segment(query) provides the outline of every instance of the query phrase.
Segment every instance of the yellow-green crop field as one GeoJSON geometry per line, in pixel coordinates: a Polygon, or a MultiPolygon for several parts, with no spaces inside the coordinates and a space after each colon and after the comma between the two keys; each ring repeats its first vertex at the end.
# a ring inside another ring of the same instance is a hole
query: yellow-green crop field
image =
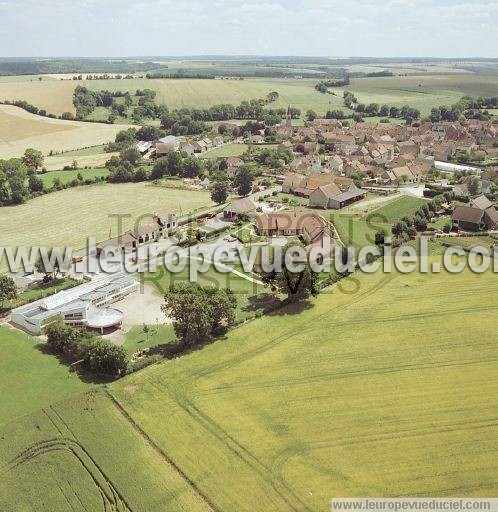
{"type": "Polygon", "coordinates": [[[9,423],[0,432],[0,509],[6,510],[93,510],[167,511],[171,510],[264,511],[320,511],[329,509],[332,496],[495,496],[498,491],[497,343],[498,281],[493,274],[476,275],[469,271],[462,274],[355,274],[302,307],[289,307],[233,330],[223,339],[185,356],[156,365],[109,385],[101,391],[76,396],[9,423]]]}

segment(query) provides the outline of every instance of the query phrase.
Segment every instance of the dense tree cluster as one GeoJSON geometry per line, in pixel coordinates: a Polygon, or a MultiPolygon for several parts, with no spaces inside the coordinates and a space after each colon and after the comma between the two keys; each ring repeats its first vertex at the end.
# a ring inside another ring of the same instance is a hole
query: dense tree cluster
{"type": "Polygon", "coordinates": [[[350,77],[344,77],[346,78],[335,80],[326,80],[318,82],[315,86],[315,89],[319,92],[323,93],[327,93],[329,88],[338,87],[342,87],[350,85],[350,77]]]}
{"type": "Polygon", "coordinates": [[[72,360],[79,360],[89,369],[98,373],[113,376],[125,373],[127,366],[127,355],[123,347],[117,346],[109,341],[84,330],[74,328],[63,323],[61,319],[47,326],[45,332],[47,336],[47,344],[55,352],[64,356],[72,360]]]}
{"type": "Polygon", "coordinates": [[[18,296],[18,292],[17,287],[13,279],[9,276],[5,274],[0,274],[0,310],[4,308],[5,302],[16,300],[18,296]]]}
{"type": "Polygon", "coordinates": [[[446,202],[451,201],[454,197],[454,193],[449,191],[442,194],[436,195],[433,199],[422,206],[415,212],[413,218],[404,217],[392,227],[392,232],[398,242],[403,242],[415,237],[418,229],[418,231],[426,231],[428,223],[433,216],[441,207],[446,202]]]}

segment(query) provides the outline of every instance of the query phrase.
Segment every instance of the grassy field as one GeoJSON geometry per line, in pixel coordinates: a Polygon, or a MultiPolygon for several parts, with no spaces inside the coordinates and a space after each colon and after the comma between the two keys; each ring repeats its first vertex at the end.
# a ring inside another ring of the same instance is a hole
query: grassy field
{"type": "Polygon", "coordinates": [[[374,244],[375,240],[375,233],[380,230],[390,233],[392,225],[399,221],[402,217],[406,216],[410,217],[417,210],[426,202],[425,200],[409,196],[401,196],[380,198],[377,195],[377,199],[368,199],[362,202],[356,203],[346,209],[330,213],[330,218],[344,244],[357,246],[357,248],[374,244]]]}
{"type": "Polygon", "coordinates": [[[62,171],[52,171],[42,174],[39,176],[43,182],[46,188],[50,188],[53,184],[54,179],[59,178],[62,184],[66,184],[77,178],[78,172],[82,175],[84,180],[87,179],[93,179],[97,177],[105,177],[109,175],[109,171],[104,168],[97,168],[95,169],[82,169],[62,171]]]}
{"type": "Polygon", "coordinates": [[[215,158],[235,156],[240,156],[250,147],[246,144],[237,144],[233,143],[231,144],[227,144],[209,151],[203,154],[201,158],[215,158]]]}
{"type": "MultiPolygon", "coordinates": [[[[3,239],[11,246],[26,245],[73,245],[77,248],[83,247],[88,236],[94,236],[100,241],[112,236],[117,236],[117,221],[108,216],[118,214],[127,216],[123,219],[123,230],[129,229],[134,226],[140,215],[151,215],[156,212],[175,210],[178,214],[185,213],[197,208],[211,205],[210,192],[184,190],[158,187],[145,183],[130,184],[103,184],[74,188],[48,194],[32,200],[22,205],[1,208],[0,229],[3,239]]],[[[150,222],[150,216],[141,222],[150,222]]]]}
{"type": "Polygon", "coordinates": [[[81,380],[53,355],[44,353],[38,340],[19,331],[11,329],[6,326],[0,326],[0,334],[2,353],[0,360],[0,390],[1,388],[0,427],[19,417],[25,415],[91,388],[91,384],[86,384],[81,380]]]}
{"type": "Polygon", "coordinates": [[[116,133],[123,128],[123,125],[110,125],[59,120],[36,116],[16,107],[7,105],[0,105],[0,158],[4,159],[22,156],[26,148],[35,148],[47,154],[51,151],[63,151],[76,149],[92,145],[101,144],[114,140],[116,133]]]}

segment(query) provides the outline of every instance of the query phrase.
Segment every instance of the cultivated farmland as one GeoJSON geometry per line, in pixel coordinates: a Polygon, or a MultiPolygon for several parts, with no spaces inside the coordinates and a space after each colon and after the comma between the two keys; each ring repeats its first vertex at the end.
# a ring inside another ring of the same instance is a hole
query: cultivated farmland
{"type": "Polygon", "coordinates": [[[4,469],[0,487],[1,510],[36,509],[42,498],[54,512],[66,510],[69,503],[94,503],[105,490],[103,499],[120,501],[117,510],[200,510],[207,506],[218,511],[326,511],[333,496],[405,496],[420,495],[494,496],[498,490],[496,400],[498,351],[495,320],[498,309],[498,284],[494,275],[467,272],[461,275],[381,274],[351,276],[304,307],[293,306],[231,331],[225,339],[185,356],[149,368],[108,386],[113,401],[102,392],[76,397],[9,424],[0,433],[0,452],[4,469]]]}
{"type": "MultiPolygon", "coordinates": [[[[165,104],[171,108],[192,107],[201,108],[223,103],[237,104],[244,100],[263,98],[271,91],[278,91],[279,99],[271,106],[286,108],[289,104],[302,110],[303,115],[307,109],[313,109],[321,115],[330,109],[343,108],[342,96],[344,88],[334,88],[329,91],[333,94],[321,94],[313,88],[319,79],[271,78],[246,78],[242,80],[164,79],[149,80],[144,78],[90,81],[54,80],[38,82],[29,82],[21,77],[18,82],[11,80],[0,84],[0,100],[11,99],[23,99],[41,108],[46,108],[48,112],[59,114],[64,111],[74,112],[72,101],[72,94],[76,85],[82,85],[95,90],[101,89],[127,91],[133,94],[139,89],[150,88],[157,92],[156,102],[165,104]]],[[[465,73],[443,74],[424,72],[417,75],[374,78],[355,78],[347,88],[356,94],[360,101],[366,103],[374,102],[400,106],[407,104],[420,109],[425,115],[432,107],[456,102],[463,95],[490,96],[495,95],[498,84],[498,76],[491,74],[465,73]]]]}
{"type": "Polygon", "coordinates": [[[35,148],[47,154],[51,151],[67,151],[104,143],[114,140],[116,133],[125,127],[121,125],[112,125],[59,120],[33,115],[20,108],[8,105],[0,105],[0,159],[19,157],[23,154],[26,148],[35,148]]]}
{"type": "MultiPolygon", "coordinates": [[[[128,229],[134,226],[138,216],[173,210],[185,214],[194,209],[211,205],[210,194],[205,191],[193,191],[161,187],[146,183],[128,184],[103,184],[78,187],[48,194],[34,199],[24,204],[10,207],[3,207],[0,211],[0,229],[2,240],[12,246],[25,245],[73,245],[77,248],[83,247],[87,236],[94,236],[100,241],[112,236],[117,236],[117,221],[108,216],[114,214],[124,214],[123,229],[128,229]]],[[[149,217],[141,222],[151,222],[149,217]]]]}
{"type": "Polygon", "coordinates": [[[2,430],[0,465],[2,472],[2,481],[0,485],[0,510],[12,512],[21,510],[80,511],[113,511],[120,512],[143,511],[168,511],[202,512],[212,510],[203,497],[190,486],[166,455],[157,450],[133,428],[127,419],[105,395],[92,393],[45,408],[36,413],[11,423],[2,430]]]}

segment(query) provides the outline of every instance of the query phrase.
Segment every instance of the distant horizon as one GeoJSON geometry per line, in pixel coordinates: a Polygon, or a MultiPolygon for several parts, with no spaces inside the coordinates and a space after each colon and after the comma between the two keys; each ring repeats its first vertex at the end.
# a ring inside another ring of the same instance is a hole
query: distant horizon
{"type": "Polygon", "coordinates": [[[47,60],[93,59],[98,60],[156,60],[160,59],[165,60],[180,60],[184,59],[197,60],[255,59],[311,59],[315,58],[319,59],[340,60],[353,60],[357,59],[403,61],[411,60],[426,61],[439,61],[443,60],[454,61],[472,61],[476,60],[489,61],[498,61],[498,57],[477,56],[412,56],[408,55],[402,56],[378,56],[358,55],[340,56],[293,54],[229,54],[221,53],[219,54],[189,54],[167,55],[59,55],[28,55],[10,56],[0,55],[0,59],[5,60],[36,60],[40,59],[47,60]]]}
{"type": "Polygon", "coordinates": [[[18,58],[35,53],[41,59],[62,53],[67,57],[79,55],[95,58],[113,55],[117,58],[133,55],[167,55],[180,57],[191,55],[294,55],[303,56],[356,55],[400,57],[406,55],[423,58],[451,55],[455,58],[464,58],[468,55],[480,55],[484,58],[495,58],[498,45],[498,0],[386,0],[380,4],[368,0],[357,0],[347,3],[337,0],[219,0],[210,3],[200,0],[139,0],[133,3],[114,0],[82,0],[64,3],[54,0],[0,0],[0,49],[4,54],[18,58]]]}

